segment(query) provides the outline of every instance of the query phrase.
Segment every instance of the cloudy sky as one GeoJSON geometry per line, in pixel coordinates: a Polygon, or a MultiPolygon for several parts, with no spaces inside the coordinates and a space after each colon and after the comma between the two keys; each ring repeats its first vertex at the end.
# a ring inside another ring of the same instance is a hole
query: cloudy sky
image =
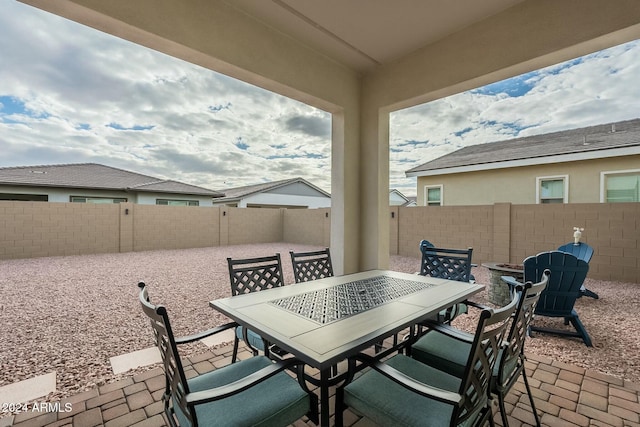
{"type": "MultiPolygon", "coordinates": [[[[300,176],[330,192],[330,114],[191,64],[161,54],[11,0],[0,0],[0,167],[85,162],[95,162],[167,179],[172,179],[217,190],[300,176]]],[[[542,70],[392,114],[391,120],[390,187],[400,189],[405,195],[416,195],[415,179],[403,176],[406,170],[464,146],[559,130],[640,117],[640,43],[636,41],[542,70]]]]}

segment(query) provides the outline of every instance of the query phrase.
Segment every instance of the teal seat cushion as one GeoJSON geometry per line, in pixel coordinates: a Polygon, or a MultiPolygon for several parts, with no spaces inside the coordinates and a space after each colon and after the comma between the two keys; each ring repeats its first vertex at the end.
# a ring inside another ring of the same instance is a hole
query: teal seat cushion
{"type": "MultiPolygon", "coordinates": [[[[465,366],[468,360],[471,344],[466,342],[455,339],[436,331],[430,331],[413,344],[411,350],[411,354],[413,358],[442,371],[448,372],[455,376],[460,377],[464,375],[465,366]]],[[[469,339],[474,339],[470,334],[469,339]]]]}
{"type": "MultiPolygon", "coordinates": [[[[448,426],[453,413],[453,406],[421,396],[399,385],[376,371],[371,369],[345,387],[344,403],[381,426],[448,426]]],[[[412,378],[438,388],[458,393],[461,381],[459,378],[433,368],[406,356],[399,354],[384,362],[412,378]]],[[[486,397],[467,421],[462,426],[467,427],[475,423],[486,403],[486,397]]]]}
{"type": "MultiPolygon", "coordinates": [[[[264,351],[264,342],[261,336],[249,329],[247,329],[247,337],[248,343],[254,348],[258,350],[264,351]]],[[[236,329],[236,335],[239,340],[244,340],[243,333],[243,327],[239,325],[236,329]]]]}
{"type": "MultiPolygon", "coordinates": [[[[417,341],[412,347],[412,357],[421,362],[459,377],[464,375],[465,366],[468,360],[471,344],[450,337],[436,331],[428,333],[417,341]]],[[[504,379],[498,379],[500,362],[503,355],[503,350],[501,349],[493,370],[493,379],[497,380],[497,384],[502,384],[511,377],[511,374],[517,366],[519,359],[517,355],[506,360],[504,368],[504,379]]],[[[469,339],[474,338],[470,334],[469,339]]]]}
{"type": "MultiPolygon", "coordinates": [[[[220,400],[196,406],[196,412],[199,426],[267,426],[280,427],[293,423],[307,413],[310,408],[310,402],[308,394],[302,390],[297,381],[285,372],[282,372],[236,395],[220,400]]],[[[190,392],[206,390],[215,387],[228,384],[243,378],[273,363],[272,361],[263,356],[256,356],[224,367],[188,380],[190,392]]],[[[174,402],[175,413],[181,426],[191,426],[180,409],[174,402]]]]}
{"type": "MultiPolygon", "coordinates": [[[[494,387],[499,387],[508,382],[517,369],[520,359],[518,355],[509,356],[507,360],[501,362],[502,358],[506,353],[501,349],[496,363],[493,371],[494,387]],[[504,363],[503,374],[502,378],[499,377],[499,369],[500,363],[504,363]]],[[[518,369],[518,374],[520,371],[518,369]]],[[[493,391],[498,391],[494,389],[493,391]]]]}

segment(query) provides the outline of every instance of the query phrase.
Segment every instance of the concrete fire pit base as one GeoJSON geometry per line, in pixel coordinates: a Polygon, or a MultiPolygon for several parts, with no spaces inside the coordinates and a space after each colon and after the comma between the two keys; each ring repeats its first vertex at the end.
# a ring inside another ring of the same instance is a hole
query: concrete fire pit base
{"type": "Polygon", "coordinates": [[[490,302],[498,306],[504,306],[508,304],[511,299],[509,287],[506,283],[501,280],[502,276],[514,276],[518,282],[523,282],[523,267],[519,264],[514,264],[494,262],[481,264],[490,271],[490,282],[487,289],[488,299],[490,302]]]}

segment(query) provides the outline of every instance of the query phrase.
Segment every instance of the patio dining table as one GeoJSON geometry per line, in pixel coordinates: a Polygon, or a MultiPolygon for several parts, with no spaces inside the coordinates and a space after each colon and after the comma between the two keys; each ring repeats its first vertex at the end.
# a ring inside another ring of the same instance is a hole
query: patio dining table
{"type": "Polygon", "coordinates": [[[329,426],[329,387],[335,383],[331,376],[331,367],[390,336],[433,316],[441,310],[463,300],[482,290],[484,286],[462,282],[385,270],[372,270],[364,272],[332,277],[211,301],[210,306],[223,313],[240,324],[256,332],[268,341],[287,351],[320,372],[320,422],[322,426],[329,426]]]}

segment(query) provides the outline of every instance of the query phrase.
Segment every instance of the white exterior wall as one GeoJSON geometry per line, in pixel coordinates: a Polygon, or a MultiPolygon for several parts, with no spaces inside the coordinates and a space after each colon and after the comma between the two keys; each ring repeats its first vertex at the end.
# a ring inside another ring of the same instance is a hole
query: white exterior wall
{"type": "Polygon", "coordinates": [[[199,201],[199,207],[212,207],[213,205],[211,196],[200,196],[180,194],[160,193],[139,193],[137,197],[137,202],[134,202],[139,204],[154,205],[156,204],[156,199],[183,200],[195,200],[199,201]]]}
{"type": "Polygon", "coordinates": [[[269,193],[263,193],[247,197],[239,201],[238,207],[247,207],[248,204],[273,205],[292,206],[305,206],[309,208],[324,208],[331,207],[331,199],[326,197],[319,197],[296,195],[292,195],[269,193]]]}
{"type": "Polygon", "coordinates": [[[394,192],[390,192],[389,195],[389,204],[392,206],[399,206],[403,205],[408,202],[407,201],[407,200],[403,198],[398,194],[394,192]]]}
{"type": "Polygon", "coordinates": [[[181,194],[163,193],[132,193],[121,191],[95,190],[93,189],[69,189],[45,187],[2,186],[0,186],[0,193],[48,195],[48,202],[63,202],[70,203],[70,196],[90,197],[124,198],[131,203],[156,205],[156,199],[187,200],[199,200],[199,206],[209,207],[213,206],[212,197],[208,196],[194,196],[181,194]]]}
{"type": "Polygon", "coordinates": [[[86,189],[69,189],[46,187],[3,186],[0,186],[0,193],[22,194],[47,195],[49,202],[70,202],[70,196],[93,197],[101,197],[126,198],[129,202],[136,203],[136,195],[134,194],[118,191],[105,191],[86,189]]]}

